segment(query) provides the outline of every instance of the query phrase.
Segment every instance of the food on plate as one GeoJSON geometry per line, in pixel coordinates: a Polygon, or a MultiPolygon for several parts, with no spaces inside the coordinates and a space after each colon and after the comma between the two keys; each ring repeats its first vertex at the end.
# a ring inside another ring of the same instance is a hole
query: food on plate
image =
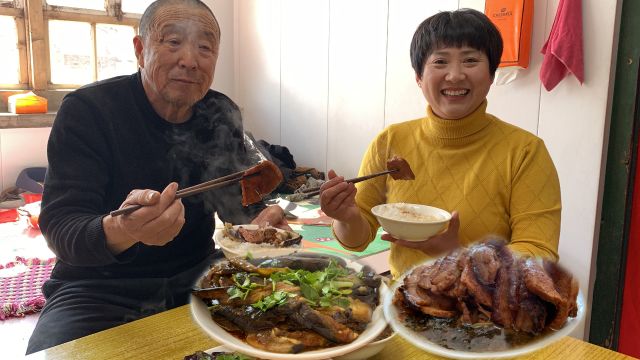
{"type": "Polygon", "coordinates": [[[270,245],[276,247],[288,247],[301,244],[300,243],[302,236],[296,232],[284,230],[269,226],[253,228],[249,228],[245,226],[234,226],[226,222],[223,229],[223,235],[228,239],[238,242],[245,242],[255,244],[270,245]]]}
{"type": "Polygon", "coordinates": [[[345,260],[335,256],[307,253],[296,253],[284,256],[250,259],[237,257],[224,260],[214,265],[200,282],[201,288],[193,291],[194,295],[203,300],[210,310],[212,318],[220,327],[257,349],[277,353],[297,353],[351,343],[365,330],[372,319],[373,312],[379,304],[379,290],[382,280],[371,267],[365,266],[358,272],[347,266],[345,260]]]}
{"type": "Polygon", "coordinates": [[[248,356],[235,352],[213,352],[209,353],[202,351],[196,351],[195,353],[187,356],[185,356],[184,360],[258,360],[254,358],[249,356],[248,356]]]}
{"type": "Polygon", "coordinates": [[[388,160],[386,164],[388,170],[392,170],[397,169],[398,171],[391,173],[391,177],[395,180],[414,180],[415,176],[408,163],[405,159],[397,156],[393,156],[392,158],[388,160]]]}
{"type": "Polygon", "coordinates": [[[434,212],[428,213],[423,210],[416,207],[415,205],[402,203],[393,203],[379,208],[378,215],[386,217],[393,220],[416,222],[432,222],[444,220],[446,219],[444,215],[434,212]]]}
{"type": "Polygon", "coordinates": [[[492,239],[466,248],[460,248],[433,262],[416,267],[404,277],[403,282],[394,295],[393,301],[404,325],[425,336],[431,341],[449,349],[481,352],[503,350],[521,346],[551,331],[561,329],[569,317],[577,317],[578,282],[570,273],[555,262],[514,255],[503,240],[492,239]]]}
{"type": "Polygon", "coordinates": [[[243,178],[240,182],[242,191],[242,204],[245,206],[256,203],[262,200],[262,198],[270,193],[277,188],[279,184],[283,181],[283,176],[277,165],[272,162],[267,160],[263,160],[255,166],[248,169],[243,173],[243,178]]]}

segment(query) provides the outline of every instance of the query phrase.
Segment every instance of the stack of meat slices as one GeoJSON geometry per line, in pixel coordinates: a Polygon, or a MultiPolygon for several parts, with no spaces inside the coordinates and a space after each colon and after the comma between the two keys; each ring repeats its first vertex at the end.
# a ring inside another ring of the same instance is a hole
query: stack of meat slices
{"type": "Polygon", "coordinates": [[[502,240],[489,240],[469,247],[458,249],[430,264],[419,266],[405,277],[403,286],[399,287],[394,297],[394,304],[406,307],[431,316],[443,318],[451,318],[460,317],[461,323],[472,324],[490,321],[503,328],[535,334],[542,332],[546,327],[556,330],[562,328],[568,317],[576,317],[578,308],[576,302],[578,291],[578,282],[571,274],[554,262],[526,257],[520,257],[513,254],[502,240]]]}

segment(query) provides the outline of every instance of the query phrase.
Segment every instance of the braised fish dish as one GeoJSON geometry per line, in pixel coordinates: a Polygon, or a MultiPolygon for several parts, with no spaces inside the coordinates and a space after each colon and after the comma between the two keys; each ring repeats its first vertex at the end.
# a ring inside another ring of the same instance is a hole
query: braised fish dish
{"type": "Polygon", "coordinates": [[[199,283],[200,287],[192,292],[208,306],[213,320],[223,329],[257,349],[279,353],[297,353],[351,343],[366,329],[372,319],[373,312],[379,304],[381,279],[371,267],[364,266],[357,272],[346,264],[345,259],[327,255],[304,253],[296,253],[285,256],[249,259],[239,257],[226,259],[214,265],[199,283]]]}

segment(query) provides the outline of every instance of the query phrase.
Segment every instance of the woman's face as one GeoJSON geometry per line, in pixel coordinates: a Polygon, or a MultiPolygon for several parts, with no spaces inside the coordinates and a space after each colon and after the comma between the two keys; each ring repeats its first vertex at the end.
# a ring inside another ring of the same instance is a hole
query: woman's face
{"type": "Polygon", "coordinates": [[[432,110],[438,117],[451,120],[460,119],[472,113],[485,100],[494,78],[490,75],[488,58],[485,53],[479,50],[464,46],[466,47],[448,47],[435,50],[427,59],[421,77],[416,76],[416,80],[432,110]]]}

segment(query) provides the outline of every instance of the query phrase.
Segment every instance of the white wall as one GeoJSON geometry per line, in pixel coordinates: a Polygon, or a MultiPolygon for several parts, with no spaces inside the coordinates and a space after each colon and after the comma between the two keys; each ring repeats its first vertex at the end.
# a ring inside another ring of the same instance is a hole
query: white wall
{"type": "MultiPolygon", "coordinates": [[[[467,7],[483,10],[484,0],[396,0],[267,1],[244,0],[235,4],[238,34],[235,51],[236,80],[235,99],[243,109],[245,125],[256,137],[289,147],[299,165],[311,166],[324,170],[331,168],[348,177],[356,175],[363,154],[369,142],[385,125],[424,116],[426,103],[415,83],[407,50],[414,30],[422,20],[438,11],[467,7]]],[[[618,0],[583,2],[585,65],[586,82],[581,86],[574,77],[565,78],[551,93],[543,89],[538,78],[542,57],[539,51],[549,35],[559,0],[539,0],[535,3],[530,66],[511,84],[493,87],[488,97],[490,112],[543,138],[557,166],[562,190],[563,212],[560,248],[561,261],[577,276],[590,308],[594,275],[591,267],[598,236],[602,173],[608,126],[608,101],[610,97],[612,66],[615,62],[615,43],[618,0]]],[[[582,338],[589,334],[583,323],[573,335],[582,338]]]]}
{"type": "Polygon", "coordinates": [[[47,167],[46,152],[46,144],[50,132],[50,128],[36,128],[34,129],[4,129],[0,130],[0,190],[6,189],[15,185],[16,180],[19,174],[24,168],[33,167],[47,167]]]}
{"type": "Polygon", "coordinates": [[[233,97],[235,88],[234,59],[234,21],[234,9],[232,1],[224,0],[203,0],[211,8],[215,15],[221,29],[221,34],[220,55],[217,64],[212,88],[233,97]]]}

